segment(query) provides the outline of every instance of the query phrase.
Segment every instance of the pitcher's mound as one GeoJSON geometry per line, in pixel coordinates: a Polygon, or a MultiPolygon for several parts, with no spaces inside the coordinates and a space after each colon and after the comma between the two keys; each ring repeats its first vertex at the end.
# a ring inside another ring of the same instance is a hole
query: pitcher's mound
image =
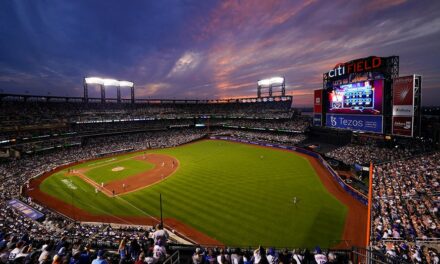
{"type": "Polygon", "coordinates": [[[125,168],[120,166],[118,167],[112,168],[113,173],[114,172],[121,171],[125,169],[125,168]]]}

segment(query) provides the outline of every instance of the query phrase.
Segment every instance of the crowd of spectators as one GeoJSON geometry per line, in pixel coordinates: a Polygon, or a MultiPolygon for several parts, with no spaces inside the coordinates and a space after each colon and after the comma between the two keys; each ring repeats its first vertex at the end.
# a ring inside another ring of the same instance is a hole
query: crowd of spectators
{"type": "Polygon", "coordinates": [[[295,145],[303,141],[307,138],[304,134],[289,133],[283,134],[264,131],[260,132],[252,131],[239,130],[225,129],[217,129],[213,131],[215,135],[223,135],[238,138],[250,140],[260,141],[264,141],[273,143],[277,143],[287,145],[295,145]]]}
{"type": "Polygon", "coordinates": [[[269,248],[265,249],[261,246],[254,250],[243,250],[239,248],[234,249],[212,248],[196,248],[196,249],[192,257],[192,264],[224,264],[228,263],[239,264],[299,264],[344,263],[350,263],[346,256],[346,255],[335,252],[326,252],[317,247],[312,251],[305,249],[296,249],[292,250],[285,249],[277,250],[273,248],[269,248]]]}
{"type": "Polygon", "coordinates": [[[111,120],[107,122],[64,123],[60,124],[54,124],[48,127],[40,127],[29,129],[25,129],[6,131],[0,131],[0,141],[14,139],[14,143],[18,143],[78,136],[86,136],[91,134],[108,133],[114,133],[132,131],[143,131],[181,127],[192,127],[198,124],[203,124],[207,127],[235,127],[255,129],[276,130],[286,131],[303,132],[309,127],[310,123],[308,118],[297,117],[290,119],[242,119],[244,118],[236,119],[212,118],[208,119],[204,118],[167,119],[155,120],[122,121],[118,120],[111,120]]]}
{"type": "Polygon", "coordinates": [[[119,104],[115,103],[99,103],[65,102],[13,101],[4,100],[0,102],[0,124],[7,126],[25,125],[66,122],[78,122],[106,120],[131,120],[138,119],[142,120],[163,119],[190,118],[208,116],[242,118],[290,118],[294,114],[291,110],[291,101],[240,103],[233,102],[229,103],[203,103],[199,102],[175,103],[123,103],[119,104]]]}
{"type": "Polygon", "coordinates": [[[406,148],[400,147],[380,147],[373,145],[369,145],[349,144],[342,147],[336,149],[325,154],[326,157],[335,159],[343,162],[348,165],[352,165],[357,164],[362,165],[366,165],[372,162],[375,164],[397,160],[409,157],[415,153],[411,150],[406,148]]]}
{"type": "Polygon", "coordinates": [[[310,125],[310,119],[306,117],[297,117],[286,120],[268,119],[255,120],[251,119],[239,119],[217,120],[210,120],[210,125],[215,125],[230,126],[246,128],[263,129],[282,130],[287,131],[304,132],[310,125]]]}
{"type": "Polygon", "coordinates": [[[78,229],[74,230],[66,231],[66,235],[57,236],[51,235],[46,238],[36,237],[26,232],[17,235],[4,228],[0,232],[0,263],[38,263],[42,264],[51,263],[87,264],[94,263],[119,263],[123,264],[144,263],[162,263],[169,255],[167,252],[167,241],[169,237],[168,232],[163,230],[159,224],[154,228],[144,229],[126,228],[112,229],[109,227],[102,229],[95,227],[90,228],[85,225],[81,225],[78,229]],[[108,245],[103,245],[99,239],[84,239],[81,231],[89,233],[91,235],[96,236],[96,232],[105,234],[105,240],[109,237],[117,237],[117,243],[112,247],[108,245]]]}
{"type": "Polygon", "coordinates": [[[395,241],[393,242],[377,242],[373,244],[372,251],[377,256],[383,257],[382,260],[384,261],[377,263],[423,263],[436,264],[440,263],[438,248],[424,245],[417,245],[413,243],[408,243],[404,241],[395,241]]]}
{"type": "Polygon", "coordinates": [[[438,243],[440,238],[440,225],[438,209],[440,205],[440,154],[439,152],[387,163],[375,167],[373,179],[373,195],[372,224],[373,238],[378,249],[391,256],[397,256],[418,263],[424,263],[424,259],[431,260],[427,263],[439,263],[437,253],[433,248],[415,246],[429,242],[438,243]]]}

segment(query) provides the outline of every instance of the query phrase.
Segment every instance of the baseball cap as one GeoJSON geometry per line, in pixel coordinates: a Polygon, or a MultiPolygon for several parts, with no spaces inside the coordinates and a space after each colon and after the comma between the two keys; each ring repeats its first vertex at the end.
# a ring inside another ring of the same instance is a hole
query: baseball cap
{"type": "Polygon", "coordinates": [[[315,253],[317,254],[321,254],[322,252],[321,248],[318,246],[316,247],[315,248],[315,253]]]}

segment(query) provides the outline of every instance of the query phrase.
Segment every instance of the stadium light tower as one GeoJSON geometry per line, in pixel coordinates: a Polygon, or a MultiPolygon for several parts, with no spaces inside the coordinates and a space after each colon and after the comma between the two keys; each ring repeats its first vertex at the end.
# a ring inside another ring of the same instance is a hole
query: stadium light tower
{"type": "Polygon", "coordinates": [[[131,89],[131,101],[133,104],[135,100],[134,93],[134,84],[133,82],[125,81],[121,81],[113,79],[106,79],[98,77],[87,77],[85,78],[84,79],[84,101],[88,103],[88,84],[91,84],[100,85],[101,95],[101,102],[105,102],[105,87],[108,86],[116,86],[117,88],[117,102],[120,103],[121,101],[121,87],[130,87],[131,89]]]}
{"type": "Polygon", "coordinates": [[[285,78],[283,77],[274,77],[266,79],[260,80],[256,83],[258,84],[257,91],[257,98],[261,98],[264,92],[264,91],[261,90],[268,89],[268,97],[272,97],[274,92],[272,88],[280,88],[280,91],[275,91],[276,93],[280,93],[281,96],[285,96],[285,78]]]}

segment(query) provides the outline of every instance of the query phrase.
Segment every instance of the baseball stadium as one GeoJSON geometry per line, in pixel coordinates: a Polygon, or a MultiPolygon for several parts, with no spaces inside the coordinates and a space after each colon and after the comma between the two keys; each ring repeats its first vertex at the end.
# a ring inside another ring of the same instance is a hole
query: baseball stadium
{"type": "MultiPolygon", "coordinates": [[[[192,8],[172,6],[163,11],[166,4],[108,2],[120,12],[166,12],[167,21],[153,15],[145,19],[153,23],[143,28],[140,24],[135,32],[156,37],[158,27],[177,27],[181,22],[180,12],[198,17],[201,11],[211,12],[203,21],[207,24],[178,32],[197,35],[190,51],[174,58],[173,53],[182,48],[176,41],[182,33],[151,41],[164,46],[142,52],[146,59],[139,58],[137,67],[118,64],[115,59],[120,53],[129,58],[150,44],[131,36],[131,31],[119,32],[119,25],[138,25],[132,21],[87,23],[93,10],[105,17],[99,7],[80,1],[72,4],[60,3],[51,8],[46,4],[0,3],[10,11],[8,24],[16,20],[25,21],[16,33],[6,28],[0,28],[10,38],[0,50],[0,59],[5,54],[0,73],[0,263],[103,263],[281,264],[290,263],[439,263],[440,237],[439,227],[440,175],[440,111],[438,107],[425,105],[421,98],[432,97],[433,71],[416,69],[406,50],[399,56],[399,44],[390,52],[379,45],[371,50],[377,54],[347,51],[347,55],[330,57],[323,54],[320,64],[310,62],[307,72],[298,68],[301,60],[286,65],[272,66],[262,53],[257,66],[252,65],[258,56],[254,46],[243,47],[241,60],[236,57],[233,46],[211,42],[208,37],[213,29],[222,34],[223,27],[233,30],[236,22],[246,32],[246,25],[276,32],[296,14],[319,8],[316,3],[289,4],[276,2],[270,6],[228,1],[218,4],[191,3],[192,8]],[[56,44],[48,51],[37,44],[40,40],[13,44],[32,27],[33,20],[36,24],[50,21],[50,26],[34,33],[42,37],[48,32],[68,35],[79,49],[60,53],[56,44]],[[89,26],[90,32],[110,31],[114,35],[96,39],[108,58],[95,65],[98,55],[80,45],[89,42],[70,30],[89,26]],[[40,51],[38,71],[33,72],[29,63],[29,72],[17,74],[13,65],[22,63],[20,54],[12,60],[6,55],[11,45],[26,54],[31,48],[40,51]],[[244,21],[227,20],[231,10],[246,17],[248,12],[264,12],[276,7],[277,13],[286,8],[288,16],[274,15],[262,26],[251,19],[244,21]],[[228,49],[226,57],[214,57],[220,72],[209,75],[208,60],[228,49]],[[130,41],[131,50],[120,51],[114,41],[117,35],[130,41]],[[71,64],[49,70],[43,63],[54,63],[57,59],[71,64]],[[90,65],[83,65],[77,75],[77,56],[90,58],[90,65]],[[211,45],[212,49],[196,51],[198,40],[211,45]],[[230,58],[236,59],[253,70],[236,68],[230,58]],[[55,15],[66,28],[63,34],[56,30],[55,15]],[[172,61],[162,77],[159,73],[168,60],[172,61]],[[75,21],[61,19],[60,14],[71,14],[75,21]],[[62,75],[64,88],[53,84],[62,75]],[[300,82],[296,75],[314,73],[300,82]],[[146,73],[150,74],[150,85],[144,82],[146,73]],[[248,48],[252,50],[252,56],[245,56],[248,48]]],[[[380,11],[396,17],[388,8],[410,10],[410,3],[397,3],[380,11]]],[[[268,32],[262,48],[275,53],[272,40],[268,32]]],[[[245,36],[238,30],[231,41],[245,36]]],[[[439,5],[432,3],[432,10],[440,11],[439,5]]]]}

